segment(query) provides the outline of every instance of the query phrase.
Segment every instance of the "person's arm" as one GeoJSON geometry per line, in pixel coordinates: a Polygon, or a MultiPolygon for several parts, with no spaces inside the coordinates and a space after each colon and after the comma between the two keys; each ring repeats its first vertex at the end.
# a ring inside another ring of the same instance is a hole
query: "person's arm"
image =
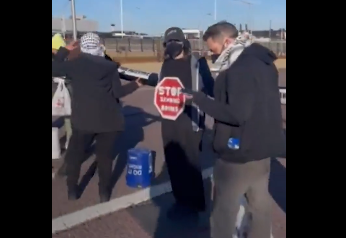
{"type": "Polygon", "coordinates": [[[221,122],[229,124],[241,126],[248,120],[251,115],[253,108],[255,97],[256,90],[255,79],[252,75],[241,75],[233,76],[236,74],[232,74],[232,77],[239,77],[237,78],[232,78],[232,86],[228,82],[226,91],[228,95],[228,104],[225,102],[219,102],[209,98],[201,92],[194,92],[192,100],[198,105],[201,110],[215,119],[221,122]]]}
{"type": "Polygon", "coordinates": [[[56,56],[54,60],[52,62],[52,77],[60,77],[68,75],[71,70],[72,67],[70,66],[73,64],[73,60],[70,60],[66,61],[65,59],[68,55],[69,54],[69,50],[63,47],[60,47],[60,48],[56,54],[56,56]]]}
{"type": "Polygon", "coordinates": [[[160,80],[159,81],[160,77],[160,74],[159,74],[154,73],[150,74],[147,80],[146,84],[147,86],[156,87],[160,80]]]}
{"type": "Polygon", "coordinates": [[[54,61],[62,62],[65,61],[65,60],[69,54],[70,52],[69,50],[64,47],[60,47],[56,54],[54,58],[54,61]]]}
{"type": "Polygon", "coordinates": [[[125,85],[121,85],[121,83],[118,71],[116,69],[114,73],[113,72],[112,87],[112,93],[115,98],[121,98],[127,95],[132,93],[136,90],[137,90],[139,86],[138,85],[136,81],[131,82],[125,85]]]}

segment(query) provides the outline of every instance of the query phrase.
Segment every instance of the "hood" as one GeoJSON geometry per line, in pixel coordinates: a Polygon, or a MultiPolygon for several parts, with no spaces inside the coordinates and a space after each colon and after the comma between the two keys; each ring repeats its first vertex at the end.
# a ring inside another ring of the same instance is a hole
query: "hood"
{"type": "Polygon", "coordinates": [[[65,47],[66,45],[65,41],[64,40],[61,35],[57,33],[58,34],[55,34],[52,38],[52,49],[58,50],[61,47],[65,47]]]}
{"type": "Polygon", "coordinates": [[[264,62],[264,63],[269,64],[273,63],[277,58],[275,54],[272,51],[265,47],[257,43],[254,43],[244,49],[243,54],[244,55],[250,55],[259,59],[264,62]]]}

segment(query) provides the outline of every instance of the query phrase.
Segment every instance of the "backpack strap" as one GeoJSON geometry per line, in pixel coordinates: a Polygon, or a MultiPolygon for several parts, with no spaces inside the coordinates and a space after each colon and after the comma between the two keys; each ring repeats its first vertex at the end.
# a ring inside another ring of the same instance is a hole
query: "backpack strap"
{"type": "MultiPolygon", "coordinates": [[[[195,91],[200,91],[201,88],[203,88],[203,85],[201,85],[202,81],[200,77],[199,68],[200,67],[198,59],[193,55],[191,55],[191,70],[192,86],[192,90],[195,91]]],[[[202,113],[197,105],[193,104],[193,108],[196,110],[193,110],[192,115],[192,126],[193,130],[197,132],[198,131],[200,130],[200,126],[201,114],[202,113]]]]}
{"type": "Polygon", "coordinates": [[[161,68],[160,71],[158,72],[158,76],[157,85],[161,80],[161,68]]]}
{"type": "Polygon", "coordinates": [[[199,66],[199,62],[198,58],[195,57],[195,55],[191,55],[191,70],[192,86],[192,90],[197,91],[201,90],[200,89],[200,81],[199,66]]]}

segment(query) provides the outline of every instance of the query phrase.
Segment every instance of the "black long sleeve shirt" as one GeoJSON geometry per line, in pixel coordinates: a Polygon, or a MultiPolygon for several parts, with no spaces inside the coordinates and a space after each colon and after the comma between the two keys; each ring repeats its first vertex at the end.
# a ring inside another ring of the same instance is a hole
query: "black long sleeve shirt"
{"type": "Polygon", "coordinates": [[[119,131],[123,130],[124,126],[124,120],[119,102],[119,98],[127,95],[135,91],[138,87],[137,82],[132,82],[123,86],[120,80],[116,64],[101,57],[82,53],[75,59],[64,61],[69,52],[66,48],[61,47],[58,51],[52,64],[52,76],[56,77],[68,75],[71,80],[71,84],[74,91],[72,101],[72,112],[71,119],[74,128],[79,130],[98,133],[102,132],[119,131]]]}

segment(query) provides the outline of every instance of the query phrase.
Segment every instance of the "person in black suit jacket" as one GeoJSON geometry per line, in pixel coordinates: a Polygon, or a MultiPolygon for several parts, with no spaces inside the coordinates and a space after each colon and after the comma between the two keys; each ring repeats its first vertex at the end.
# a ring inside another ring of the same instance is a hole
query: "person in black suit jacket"
{"type": "Polygon", "coordinates": [[[93,33],[87,33],[81,38],[80,53],[77,57],[67,61],[63,61],[71,51],[79,46],[77,42],[74,42],[65,47],[61,47],[56,54],[55,59],[52,63],[52,76],[58,77],[60,76],[69,75],[74,92],[72,96],[72,113],[71,118],[73,134],[70,140],[65,159],[67,164],[67,178],[68,196],[69,200],[75,200],[79,198],[80,194],[78,183],[81,165],[85,156],[86,149],[96,140],[95,154],[98,163],[99,179],[99,193],[101,202],[109,201],[111,194],[110,182],[112,170],[113,149],[114,141],[118,138],[120,133],[124,130],[124,118],[118,99],[133,92],[142,85],[139,80],[131,82],[122,87],[116,63],[104,59],[104,50],[100,45],[99,36],[93,33]]]}

